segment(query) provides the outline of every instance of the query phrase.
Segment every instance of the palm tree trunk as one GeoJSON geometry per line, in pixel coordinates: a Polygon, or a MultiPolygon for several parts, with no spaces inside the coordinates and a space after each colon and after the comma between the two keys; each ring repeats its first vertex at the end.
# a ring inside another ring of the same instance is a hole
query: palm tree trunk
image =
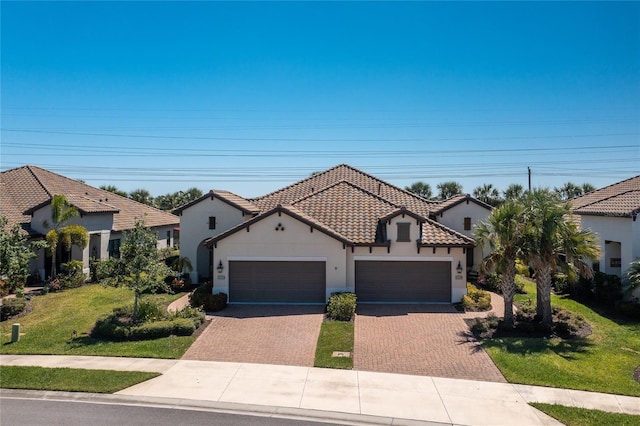
{"type": "Polygon", "coordinates": [[[514,323],[513,308],[513,302],[515,291],[514,276],[515,278],[515,263],[510,262],[502,276],[501,288],[504,302],[504,313],[503,322],[506,327],[513,327],[514,323]]]}
{"type": "Polygon", "coordinates": [[[549,266],[545,265],[536,270],[537,298],[537,302],[538,302],[536,310],[538,319],[544,324],[550,326],[552,325],[551,295],[551,286],[552,282],[551,277],[551,272],[549,266]]]}

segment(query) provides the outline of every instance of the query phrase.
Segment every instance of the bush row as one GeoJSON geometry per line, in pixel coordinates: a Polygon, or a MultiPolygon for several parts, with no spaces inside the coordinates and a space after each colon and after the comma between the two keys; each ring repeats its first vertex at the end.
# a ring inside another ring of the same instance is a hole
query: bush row
{"type": "Polygon", "coordinates": [[[467,283],[467,294],[463,297],[462,302],[462,306],[465,311],[485,311],[491,309],[491,298],[490,294],[486,291],[479,289],[471,283],[467,283]]]}
{"type": "Polygon", "coordinates": [[[330,297],[327,306],[327,317],[330,319],[340,321],[351,321],[355,314],[357,298],[354,293],[346,292],[342,292],[338,293],[333,293],[330,297]]]}
{"type": "Polygon", "coordinates": [[[219,311],[225,308],[227,303],[227,295],[224,293],[212,294],[213,288],[213,284],[209,282],[198,287],[189,297],[189,302],[192,307],[201,308],[205,311],[210,312],[214,312],[219,311]]]}
{"type": "Polygon", "coordinates": [[[164,307],[157,303],[143,300],[139,303],[137,323],[132,323],[133,306],[115,308],[111,314],[102,317],[97,320],[91,333],[92,337],[116,340],[145,340],[166,337],[173,335],[180,336],[190,335],[205,321],[205,314],[199,309],[186,306],[183,310],[173,313],[168,313],[164,307]]]}
{"type": "Polygon", "coordinates": [[[12,317],[21,313],[25,309],[27,302],[24,298],[11,298],[2,300],[2,306],[0,306],[0,321],[4,321],[12,317]]]}

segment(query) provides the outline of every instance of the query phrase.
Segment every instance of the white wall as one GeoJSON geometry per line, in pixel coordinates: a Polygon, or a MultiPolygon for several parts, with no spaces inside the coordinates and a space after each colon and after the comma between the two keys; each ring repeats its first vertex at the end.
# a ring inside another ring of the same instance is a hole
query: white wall
{"type": "MultiPolygon", "coordinates": [[[[440,223],[458,232],[471,238],[474,238],[474,234],[475,227],[478,223],[487,219],[491,211],[486,209],[471,201],[463,201],[463,202],[443,212],[443,215],[437,215],[436,220],[440,223]],[[464,217],[471,217],[471,230],[464,230],[464,217]]],[[[483,257],[489,253],[483,253],[481,246],[474,249],[474,266],[480,265],[483,257]]]]}
{"type": "Polygon", "coordinates": [[[631,218],[581,215],[581,222],[582,229],[588,229],[597,234],[602,255],[600,261],[600,271],[611,274],[621,275],[628,267],[631,262],[640,255],[640,253],[634,251],[634,247],[638,247],[640,236],[637,225],[637,221],[634,223],[631,218]],[[610,257],[621,257],[621,268],[614,268],[610,267],[610,257]],[[608,240],[618,242],[621,244],[619,255],[617,253],[617,246],[613,250],[604,243],[608,240]]]}
{"type": "Polygon", "coordinates": [[[244,229],[218,242],[217,246],[214,250],[214,268],[221,260],[224,267],[223,273],[219,274],[214,270],[214,293],[224,292],[229,294],[229,278],[227,274],[229,270],[229,260],[254,260],[263,259],[273,261],[281,260],[286,261],[305,260],[311,258],[321,258],[326,259],[326,294],[327,300],[331,293],[338,291],[346,291],[346,253],[350,248],[344,249],[342,243],[316,229],[311,232],[309,226],[283,213],[280,217],[275,214],[251,225],[248,232],[244,229]],[[279,224],[283,226],[285,231],[275,231],[279,224]]]}
{"type": "Polygon", "coordinates": [[[204,265],[197,266],[203,261],[203,257],[198,255],[198,249],[202,241],[206,239],[217,235],[251,218],[251,216],[243,215],[242,211],[217,198],[212,199],[208,197],[182,211],[180,218],[180,255],[189,258],[194,268],[191,274],[191,278],[194,283],[198,283],[198,270],[203,268],[208,269],[208,262],[204,265]],[[209,229],[209,216],[216,217],[216,229],[212,230],[209,229]]]}

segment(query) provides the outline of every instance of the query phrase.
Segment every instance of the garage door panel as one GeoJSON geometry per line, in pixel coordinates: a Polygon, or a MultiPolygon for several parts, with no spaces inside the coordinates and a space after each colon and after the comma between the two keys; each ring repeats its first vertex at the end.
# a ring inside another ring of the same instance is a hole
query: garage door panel
{"type": "Polygon", "coordinates": [[[427,262],[409,261],[355,261],[356,294],[357,292],[359,302],[451,302],[451,263],[447,261],[431,261],[427,262]]]}
{"type": "Polygon", "coordinates": [[[232,261],[228,264],[230,269],[229,276],[230,281],[229,296],[230,302],[265,303],[324,303],[326,298],[326,271],[325,262],[310,261],[296,262],[274,261],[232,261]]]}

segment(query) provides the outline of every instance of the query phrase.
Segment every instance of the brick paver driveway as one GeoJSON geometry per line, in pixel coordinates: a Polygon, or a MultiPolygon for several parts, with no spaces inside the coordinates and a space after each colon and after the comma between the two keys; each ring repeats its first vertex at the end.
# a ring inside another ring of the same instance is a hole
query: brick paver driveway
{"type": "Polygon", "coordinates": [[[323,317],[323,306],[261,305],[229,305],[222,311],[213,315],[212,322],[198,338],[185,354],[182,359],[217,361],[258,363],[303,366],[313,366],[317,341],[323,317]]]}
{"type": "Polygon", "coordinates": [[[359,370],[468,379],[502,382],[506,381],[482,347],[470,336],[464,318],[480,315],[459,313],[450,305],[358,305],[355,323],[354,369],[359,370]]]}

